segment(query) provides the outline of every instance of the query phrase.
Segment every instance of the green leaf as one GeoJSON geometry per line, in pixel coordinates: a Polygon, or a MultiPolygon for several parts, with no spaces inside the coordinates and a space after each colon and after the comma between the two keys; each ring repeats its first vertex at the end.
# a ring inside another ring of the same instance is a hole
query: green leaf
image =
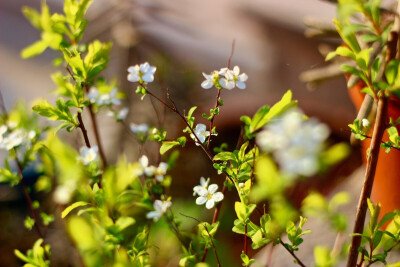
{"type": "Polygon", "coordinates": [[[193,106],[193,108],[192,106],[188,112],[187,116],[186,117],[187,119],[191,118],[194,112],[197,108],[197,106],[193,106]]]}
{"type": "Polygon", "coordinates": [[[348,47],[344,46],[339,46],[336,50],[336,54],[341,56],[346,57],[353,59],[357,58],[356,57],[355,55],[348,47]]]}
{"type": "Polygon", "coordinates": [[[32,8],[27,6],[23,6],[22,8],[22,12],[23,14],[30,22],[34,27],[40,30],[41,28],[40,15],[37,10],[36,10],[32,8]]]}
{"type": "Polygon", "coordinates": [[[360,40],[365,43],[375,42],[376,41],[380,41],[381,39],[381,37],[374,34],[366,34],[362,35],[360,40]]]}
{"type": "Polygon", "coordinates": [[[43,43],[44,42],[51,48],[55,50],[59,50],[61,42],[63,41],[63,38],[61,34],[53,32],[43,32],[41,36],[42,36],[43,43]]]}
{"type": "Polygon", "coordinates": [[[115,224],[118,228],[121,231],[134,224],[136,220],[131,217],[127,217],[123,216],[118,218],[115,224]]]}
{"type": "Polygon", "coordinates": [[[389,61],[386,67],[385,72],[385,76],[389,85],[393,85],[398,75],[399,63],[399,61],[395,59],[394,59],[390,61],[389,61]]]}
{"type": "Polygon", "coordinates": [[[9,186],[14,186],[18,184],[19,184],[20,179],[17,173],[12,172],[9,168],[0,168],[0,183],[8,183],[11,185],[9,186]]]}
{"type": "Polygon", "coordinates": [[[24,221],[24,225],[26,229],[31,230],[33,229],[31,228],[33,228],[35,224],[35,220],[32,217],[28,216],[27,216],[24,221]]]}
{"type": "Polygon", "coordinates": [[[241,115],[240,120],[246,124],[244,125],[250,125],[251,123],[251,118],[248,116],[242,116],[241,115]]]}
{"type": "Polygon", "coordinates": [[[54,219],[54,215],[48,214],[42,212],[40,215],[42,219],[43,225],[47,226],[54,221],[55,217],[54,219]]]}
{"type": "Polygon", "coordinates": [[[381,58],[379,57],[377,57],[374,61],[372,65],[371,73],[371,77],[372,81],[376,81],[377,78],[381,67],[381,58]]]}
{"type": "Polygon", "coordinates": [[[90,204],[90,203],[82,201],[77,201],[79,202],[76,202],[72,204],[66,208],[64,210],[61,214],[61,217],[64,218],[73,210],[79,207],[85,206],[90,204]]]}
{"type": "Polygon", "coordinates": [[[67,230],[75,244],[77,244],[78,248],[82,249],[83,250],[96,250],[94,249],[98,247],[98,244],[95,238],[94,230],[93,225],[89,224],[84,218],[76,216],[73,216],[68,219],[67,224],[67,230]]]}
{"type": "Polygon", "coordinates": [[[21,52],[21,57],[24,59],[30,58],[41,54],[45,51],[48,46],[48,45],[45,41],[41,40],[40,40],[36,42],[23,49],[21,52]]]}
{"type": "Polygon", "coordinates": [[[181,144],[177,141],[163,141],[161,146],[160,149],[160,154],[162,155],[166,153],[167,151],[171,149],[175,146],[179,145],[181,144]]]}
{"type": "Polygon", "coordinates": [[[217,154],[216,154],[213,159],[215,161],[224,161],[235,160],[234,154],[231,152],[221,152],[217,154]]]}
{"type": "Polygon", "coordinates": [[[79,53],[77,52],[74,53],[76,54],[70,55],[63,50],[64,52],[64,58],[65,60],[69,65],[72,69],[72,70],[77,76],[83,80],[86,80],[87,76],[87,73],[85,69],[84,63],[79,53]]]}
{"type": "Polygon", "coordinates": [[[351,29],[348,24],[344,26],[339,20],[335,19],[333,21],[337,30],[339,34],[343,40],[350,48],[353,52],[357,53],[361,50],[356,37],[354,33],[354,29],[351,29]]]}
{"type": "Polygon", "coordinates": [[[370,53],[372,52],[373,48],[369,48],[367,49],[361,50],[360,52],[356,54],[356,62],[359,67],[363,70],[367,71],[369,66],[370,58],[370,53]]]}
{"type": "Polygon", "coordinates": [[[237,215],[238,219],[245,223],[249,222],[248,221],[248,219],[252,212],[255,210],[256,206],[257,205],[253,204],[247,205],[241,202],[235,202],[235,211],[237,215]]]}
{"type": "Polygon", "coordinates": [[[328,61],[332,59],[336,56],[337,56],[337,55],[336,51],[333,51],[329,52],[325,58],[325,61],[328,61]]]}

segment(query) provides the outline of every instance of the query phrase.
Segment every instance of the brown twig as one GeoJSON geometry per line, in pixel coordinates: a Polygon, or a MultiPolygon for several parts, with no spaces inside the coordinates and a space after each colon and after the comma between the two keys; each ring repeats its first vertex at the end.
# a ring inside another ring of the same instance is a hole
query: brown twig
{"type": "MultiPolygon", "coordinates": [[[[376,168],[380,150],[380,145],[383,135],[384,131],[386,127],[385,120],[387,115],[388,105],[388,99],[383,93],[379,95],[377,111],[376,122],[372,136],[370,148],[370,152],[367,159],[367,164],[366,168],[364,184],[362,190],[359,201],[353,233],[362,234],[363,231],[367,208],[367,200],[371,194],[376,168]]],[[[358,248],[361,242],[361,236],[353,236],[350,249],[350,253],[348,258],[347,267],[353,267],[356,265],[358,256],[358,248]]]]}
{"type": "Polygon", "coordinates": [[[106,169],[107,165],[108,165],[104,151],[102,144],[98,127],[97,122],[97,120],[92,108],[92,107],[91,103],[88,107],[89,112],[92,124],[92,126],[93,132],[96,140],[97,146],[98,144],[99,153],[102,163],[103,170],[106,169]]]}
{"type": "Polygon", "coordinates": [[[82,116],[80,112],[78,110],[77,115],[77,116],[79,124],[79,128],[81,129],[84,139],[85,143],[88,148],[91,148],[91,146],[88,136],[87,131],[83,122],[82,116]]]}
{"type": "Polygon", "coordinates": [[[195,133],[192,127],[184,116],[177,108],[169,93],[169,91],[167,88],[167,96],[168,100],[172,103],[172,106],[168,104],[164,101],[155,95],[147,89],[146,88],[146,93],[156,99],[166,107],[178,115],[184,122],[189,129],[192,134],[193,134],[199,145],[206,154],[211,161],[213,162],[213,157],[214,157],[208,148],[200,141],[198,137],[195,133]]]}
{"type": "Polygon", "coordinates": [[[295,254],[293,251],[286,247],[282,240],[280,240],[280,244],[294,257],[297,263],[298,264],[303,267],[306,267],[302,262],[295,254]]]}

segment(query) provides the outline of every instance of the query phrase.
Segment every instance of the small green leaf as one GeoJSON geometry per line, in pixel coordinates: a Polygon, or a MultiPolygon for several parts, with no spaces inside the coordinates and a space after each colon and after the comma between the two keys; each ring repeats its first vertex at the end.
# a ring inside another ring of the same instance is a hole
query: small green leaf
{"type": "Polygon", "coordinates": [[[218,154],[214,156],[213,160],[216,161],[224,161],[235,160],[235,158],[232,152],[222,152],[218,153],[218,154]]]}
{"type": "Polygon", "coordinates": [[[389,85],[392,85],[397,77],[398,76],[399,62],[399,61],[394,59],[390,61],[389,61],[386,67],[385,72],[385,76],[389,85]]]}
{"type": "Polygon", "coordinates": [[[355,55],[348,47],[344,46],[339,46],[336,50],[336,54],[341,56],[346,57],[353,59],[357,58],[356,57],[355,55]]]}
{"type": "Polygon", "coordinates": [[[84,206],[91,204],[90,203],[82,201],[77,201],[79,202],[76,202],[72,204],[66,208],[64,210],[61,214],[61,217],[64,218],[73,210],[76,208],[84,206]]]}
{"type": "Polygon", "coordinates": [[[167,151],[171,149],[175,146],[179,145],[181,144],[177,141],[163,141],[163,142],[160,148],[160,154],[162,155],[166,153],[167,151]]]}
{"type": "Polygon", "coordinates": [[[21,53],[21,57],[24,59],[30,58],[41,54],[45,51],[48,46],[49,45],[45,42],[46,41],[40,40],[23,49],[21,53]]]}
{"type": "Polygon", "coordinates": [[[36,10],[32,8],[27,6],[23,6],[22,8],[22,12],[23,14],[30,22],[34,27],[40,30],[41,28],[40,15],[37,10],[36,10]]]}

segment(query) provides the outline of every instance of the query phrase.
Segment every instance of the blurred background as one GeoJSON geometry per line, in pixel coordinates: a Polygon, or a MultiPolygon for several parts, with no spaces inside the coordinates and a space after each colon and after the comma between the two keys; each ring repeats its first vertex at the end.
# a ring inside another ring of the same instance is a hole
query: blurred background
{"type": "MultiPolygon", "coordinates": [[[[276,103],[289,88],[293,91],[294,99],[298,99],[300,108],[311,117],[316,117],[330,126],[332,142],[347,141],[351,132],[347,126],[355,117],[355,110],[347,95],[345,79],[341,76],[317,83],[307,84],[299,79],[303,72],[325,67],[324,57],[318,52],[329,46],[333,48],[339,44],[338,40],[333,38],[306,39],[304,20],[317,18],[320,23],[330,25],[335,13],[335,6],[327,2],[318,0],[240,0],[200,1],[178,0],[173,1],[153,0],[95,0],[88,13],[89,24],[83,41],[88,42],[97,39],[114,43],[109,67],[106,74],[107,78],[115,78],[127,96],[125,105],[131,108],[125,123],[146,123],[151,126],[166,127],[169,139],[176,137],[183,126],[177,115],[166,112],[162,106],[152,104],[148,96],[142,101],[134,94],[135,86],[126,81],[127,67],[147,61],[157,67],[156,80],[150,87],[153,92],[162,96],[167,86],[180,111],[187,110],[194,105],[200,107],[194,115],[201,121],[201,113],[206,112],[215,105],[216,89],[204,90],[199,86],[203,80],[202,72],[207,73],[226,66],[234,40],[235,46],[231,67],[238,65],[249,77],[246,90],[222,91],[223,106],[215,122],[219,135],[215,139],[214,146],[228,140],[230,150],[234,148],[240,131],[240,116],[253,114],[262,105],[276,103]]],[[[45,97],[51,101],[54,97],[49,94],[55,87],[50,78],[51,73],[65,69],[53,67],[52,60],[58,55],[53,51],[46,51],[43,55],[24,61],[20,56],[21,50],[38,39],[40,35],[21,14],[21,7],[26,5],[40,9],[40,0],[0,0],[0,87],[7,108],[10,109],[15,101],[21,99],[29,103],[35,99],[45,97]]],[[[0,185],[0,266],[19,266],[20,262],[12,255],[14,247],[24,251],[31,247],[35,234],[23,229],[23,221],[27,213],[25,200],[16,188],[11,191],[7,185],[0,185]]],[[[211,177],[211,181],[222,186],[223,177],[218,177],[202,152],[191,142],[183,150],[171,175],[173,176],[172,195],[177,199],[191,196],[193,186],[198,184],[200,176],[211,177]]],[[[288,192],[297,206],[309,190],[319,190],[327,195],[362,163],[357,149],[353,149],[349,159],[328,173],[300,183],[288,192]]],[[[125,128],[116,126],[113,120],[100,113],[100,132],[109,160],[115,161],[119,153],[126,153],[132,161],[138,158],[138,145],[125,128]]],[[[62,220],[56,220],[53,232],[49,230],[49,236],[56,262],[54,266],[72,266],[76,264],[76,256],[71,244],[67,250],[62,244],[70,244],[66,236],[59,233],[56,226],[62,226],[62,220]]],[[[62,0],[47,0],[52,12],[62,11],[62,0]]],[[[225,215],[227,223],[221,227],[229,234],[234,216],[227,211],[225,215]]],[[[225,251],[235,250],[240,252],[241,247],[235,247],[234,242],[224,242],[230,235],[221,234],[221,242],[230,245],[225,251]]],[[[203,214],[198,210],[192,211],[204,220],[213,216],[209,210],[203,214]]],[[[69,139],[77,148],[81,142],[79,135],[71,135],[69,139]]],[[[157,150],[150,146],[145,148],[144,153],[156,157],[157,150]]],[[[172,260],[160,266],[175,266],[177,262],[172,260]]],[[[49,205],[51,212],[59,212],[58,208],[49,205]]],[[[234,201],[236,196],[230,196],[228,201],[234,201]]],[[[50,198],[38,194],[37,198],[50,198]]],[[[238,266],[239,262],[232,262],[233,266],[238,266]]]]}

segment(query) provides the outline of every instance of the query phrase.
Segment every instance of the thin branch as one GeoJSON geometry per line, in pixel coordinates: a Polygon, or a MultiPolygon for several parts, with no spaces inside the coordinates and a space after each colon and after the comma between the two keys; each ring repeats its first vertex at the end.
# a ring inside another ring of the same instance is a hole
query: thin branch
{"type": "Polygon", "coordinates": [[[280,244],[294,257],[297,263],[298,264],[303,267],[306,267],[302,262],[295,254],[293,251],[286,247],[282,240],[280,240],[280,244]]]}
{"type": "Polygon", "coordinates": [[[172,103],[173,106],[172,106],[168,104],[164,101],[155,95],[146,88],[146,93],[158,100],[161,103],[166,107],[178,115],[184,122],[194,136],[197,141],[197,143],[203,150],[211,161],[213,162],[213,157],[214,157],[207,147],[205,147],[203,143],[200,141],[198,137],[195,133],[193,129],[190,125],[187,120],[182,113],[180,113],[176,106],[174,102],[171,98],[169,92],[168,88],[167,91],[167,96],[168,100],[172,103]]]}
{"type": "MultiPolygon", "coordinates": [[[[367,199],[370,198],[373,183],[378,159],[380,150],[380,143],[382,139],[384,131],[386,127],[385,120],[387,116],[388,104],[388,98],[382,93],[379,97],[377,110],[376,123],[373,132],[370,148],[370,152],[367,161],[364,184],[362,190],[359,201],[353,233],[357,233],[362,234],[364,228],[364,224],[366,216],[367,206],[367,199]]],[[[347,267],[352,267],[356,265],[358,256],[358,248],[361,242],[361,236],[352,236],[352,240],[350,249],[350,253],[348,258],[347,267]]]]}
{"type": "Polygon", "coordinates": [[[89,112],[92,124],[92,127],[95,138],[99,149],[99,153],[102,163],[103,171],[107,166],[108,164],[106,158],[102,144],[99,131],[98,129],[97,120],[92,108],[92,107],[91,103],[88,107],[89,112]]]}
{"type": "Polygon", "coordinates": [[[81,129],[84,139],[85,143],[88,148],[91,148],[91,146],[88,136],[87,131],[84,125],[81,113],[79,112],[77,112],[77,116],[79,124],[79,128],[81,129]]]}
{"type": "MultiPolygon", "coordinates": [[[[211,119],[210,122],[210,130],[207,147],[209,150],[210,146],[210,145],[212,134],[213,125],[214,125],[215,114],[213,114],[211,119]]],[[[230,68],[231,60],[234,54],[235,48],[235,38],[232,42],[231,52],[229,57],[228,59],[227,66],[228,70],[230,68]]],[[[220,100],[221,90],[223,89],[218,89],[218,91],[216,99],[216,103],[214,109],[214,110],[218,108],[220,105],[220,100]]]]}
{"type": "Polygon", "coordinates": [[[246,222],[245,227],[244,232],[245,230],[244,237],[244,254],[248,255],[247,254],[247,224],[246,222]]]}
{"type": "MultiPolygon", "coordinates": [[[[221,265],[216,249],[216,248],[212,239],[213,239],[205,224],[203,226],[207,233],[210,238],[210,241],[212,245],[214,253],[215,254],[218,265],[220,267],[221,265]]],[[[199,223],[201,223],[202,222],[197,219],[191,216],[186,215],[182,213],[180,213],[181,215],[186,217],[189,218],[190,218],[198,222],[199,223]]],[[[203,254],[203,257],[202,262],[204,262],[205,258],[203,254]]]]}

